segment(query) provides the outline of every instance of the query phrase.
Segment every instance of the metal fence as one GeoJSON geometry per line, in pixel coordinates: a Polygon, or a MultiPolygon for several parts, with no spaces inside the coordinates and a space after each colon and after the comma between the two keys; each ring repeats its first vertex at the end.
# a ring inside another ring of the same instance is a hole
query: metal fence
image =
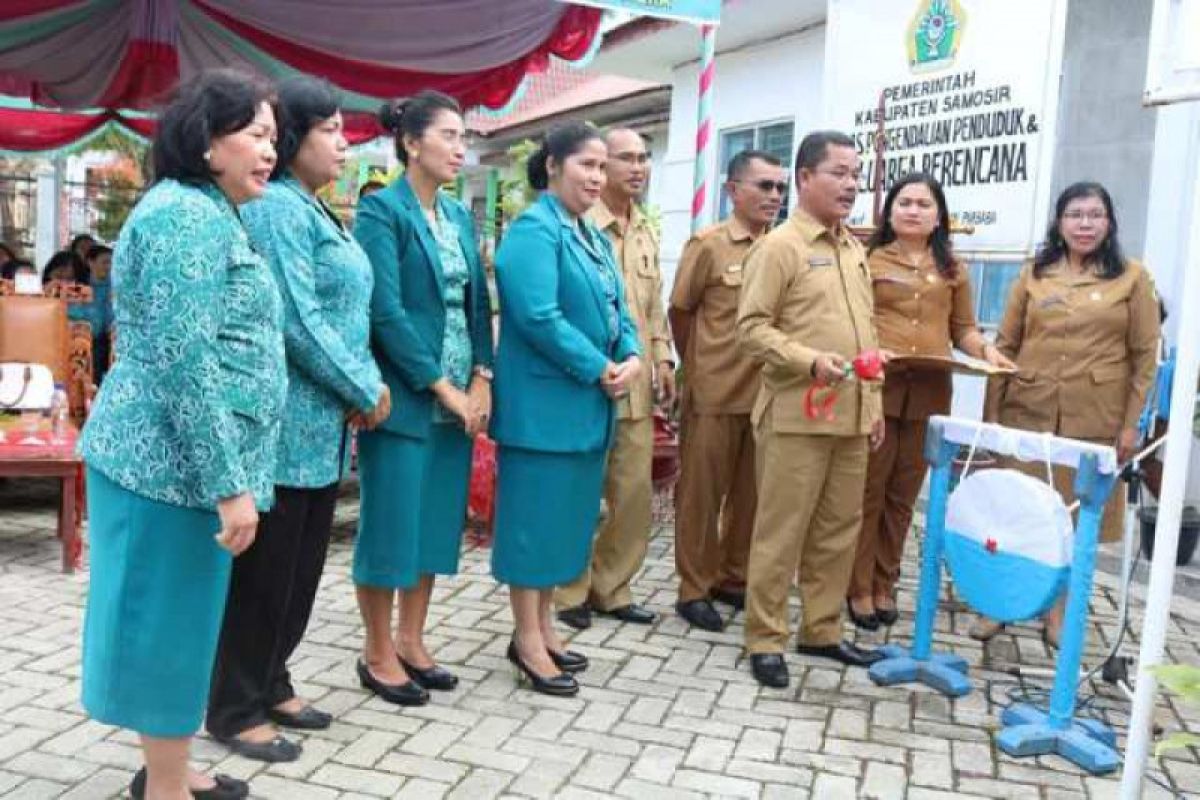
{"type": "Polygon", "coordinates": [[[36,227],[36,178],[26,175],[0,174],[0,240],[27,257],[32,257],[34,246],[34,234],[36,227]]]}

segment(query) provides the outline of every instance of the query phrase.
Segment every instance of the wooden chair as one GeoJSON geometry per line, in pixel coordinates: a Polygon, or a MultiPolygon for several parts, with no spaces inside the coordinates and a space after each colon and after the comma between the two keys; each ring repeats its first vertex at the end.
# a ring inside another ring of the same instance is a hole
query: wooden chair
{"type": "MultiPolygon", "coordinates": [[[[68,373],[65,379],[72,417],[77,425],[82,425],[96,392],[93,353],[93,331],[89,322],[68,319],[68,373]]],[[[90,304],[93,300],[92,287],[67,282],[53,281],[45,285],[43,291],[45,296],[62,300],[68,309],[72,306],[90,304]]]]}
{"type": "MultiPolygon", "coordinates": [[[[0,295],[0,362],[29,362],[47,365],[56,381],[67,385],[69,394],[73,386],[79,397],[87,398],[90,387],[90,331],[85,374],[81,377],[72,349],[79,346],[73,341],[68,323],[66,303],[61,299],[42,296],[0,295]]],[[[62,491],[58,515],[58,535],[62,543],[62,564],[64,572],[72,572],[79,562],[82,549],[79,533],[83,503],[82,462],[75,455],[73,429],[67,442],[39,447],[2,447],[0,454],[0,477],[51,477],[62,481],[62,491]]]]}

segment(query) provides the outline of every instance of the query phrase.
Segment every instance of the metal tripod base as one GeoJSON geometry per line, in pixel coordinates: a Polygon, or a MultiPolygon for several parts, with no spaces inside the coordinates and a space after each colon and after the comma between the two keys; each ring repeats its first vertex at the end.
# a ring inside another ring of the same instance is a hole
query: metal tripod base
{"type": "Polygon", "coordinates": [[[920,682],[948,696],[957,697],[967,695],[973,688],[967,676],[968,665],[965,659],[951,653],[933,653],[928,660],[918,660],[913,658],[906,649],[895,645],[887,645],[879,649],[884,655],[884,659],[871,666],[869,676],[877,685],[888,686],[903,683],[920,682]]]}
{"type": "Polygon", "coordinates": [[[1058,754],[1092,774],[1104,774],[1114,771],[1120,764],[1119,756],[1115,749],[1116,737],[1112,728],[1099,720],[1087,719],[1072,719],[1067,727],[1052,728],[1048,712],[1027,704],[1016,704],[1004,710],[1001,717],[1003,729],[996,737],[997,744],[1005,753],[1017,757],[1058,754]]]}

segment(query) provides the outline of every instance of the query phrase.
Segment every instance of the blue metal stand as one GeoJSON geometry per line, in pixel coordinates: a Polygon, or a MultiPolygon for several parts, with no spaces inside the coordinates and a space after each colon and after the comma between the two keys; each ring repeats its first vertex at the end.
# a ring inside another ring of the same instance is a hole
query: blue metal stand
{"type": "Polygon", "coordinates": [[[869,675],[876,684],[885,685],[913,682],[923,683],[949,696],[964,696],[971,690],[965,659],[950,653],[932,653],[932,638],[941,580],[941,564],[944,541],[944,527],[952,461],[959,446],[945,439],[941,425],[936,420],[931,422],[925,445],[925,457],[932,467],[926,529],[922,550],[922,561],[915,624],[914,640],[911,652],[893,644],[880,648],[886,657],[869,668],[869,675]]]}
{"type": "MultiPolygon", "coordinates": [[[[1075,489],[1081,503],[1068,588],[1068,594],[1054,683],[1047,711],[1025,704],[1013,705],[1002,714],[1003,729],[996,739],[1000,749],[1013,756],[1058,754],[1096,775],[1114,770],[1119,763],[1113,730],[1100,721],[1073,718],[1080,664],[1085,643],[1088,606],[1094,572],[1097,541],[1103,507],[1117,476],[1100,474],[1095,456],[1085,455],[1077,471],[1075,489]]],[[[923,548],[912,651],[892,645],[881,648],[886,657],[869,669],[870,678],[880,686],[918,681],[952,697],[967,695],[971,689],[965,660],[950,653],[932,653],[932,636],[939,595],[951,464],[959,444],[946,439],[943,425],[935,419],[930,422],[924,454],[932,469],[926,531],[923,548]]]]}
{"type": "Polygon", "coordinates": [[[1000,749],[1012,756],[1059,754],[1093,774],[1112,772],[1119,766],[1119,757],[1115,749],[1116,736],[1111,728],[1099,720],[1073,718],[1078,680],[1085,642],[1089,599],[1092,586],[1098,537],[1104,505],[1115,483],[1116,476],[1100,474],[1094,456],[1084,456],[1076,475],[1075,492],[1081,503],[1068,588],[1068,594],[1054,681],[1048,709],[1044,710],[1025,704],[1013,705],[1002,714],[1003,729],[996,739],[1000,749]]]}

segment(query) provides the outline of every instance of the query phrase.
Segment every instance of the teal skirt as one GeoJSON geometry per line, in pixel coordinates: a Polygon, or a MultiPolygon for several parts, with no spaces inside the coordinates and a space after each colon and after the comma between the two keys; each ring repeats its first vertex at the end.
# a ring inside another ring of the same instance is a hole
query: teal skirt
{"type": "Polygon", "coordinates": [[[90,578],[83,633],[82,704],[93,719],[153,737],[178,738],[191,736],[198,730],[205,711],[233,559],[214,539],[221,526],[215,513],[157,502],[122,488],[91,467],[86,478],[90,549],[90,578]]]}
{"type": "Polygon", "coordinates": [[[360,479],[360,519],[354,554],[353,577],[357,585],[403,589],[412,588],[424,574],[456,575],[466,518],[473,442],[454,424],[434,424],[425,441],[384,431],[365,432],[359,435],[358,464],[360,479]]]}
{"type": "Polygon", "coordinates": [[[607,451],[579,453],[552,453],[500,446],[497,455],[497,481],[492,570],[497,581],[520,588],[549,588],[569,583],[577,578],[586,568],[599,515],[607,451]]]}

